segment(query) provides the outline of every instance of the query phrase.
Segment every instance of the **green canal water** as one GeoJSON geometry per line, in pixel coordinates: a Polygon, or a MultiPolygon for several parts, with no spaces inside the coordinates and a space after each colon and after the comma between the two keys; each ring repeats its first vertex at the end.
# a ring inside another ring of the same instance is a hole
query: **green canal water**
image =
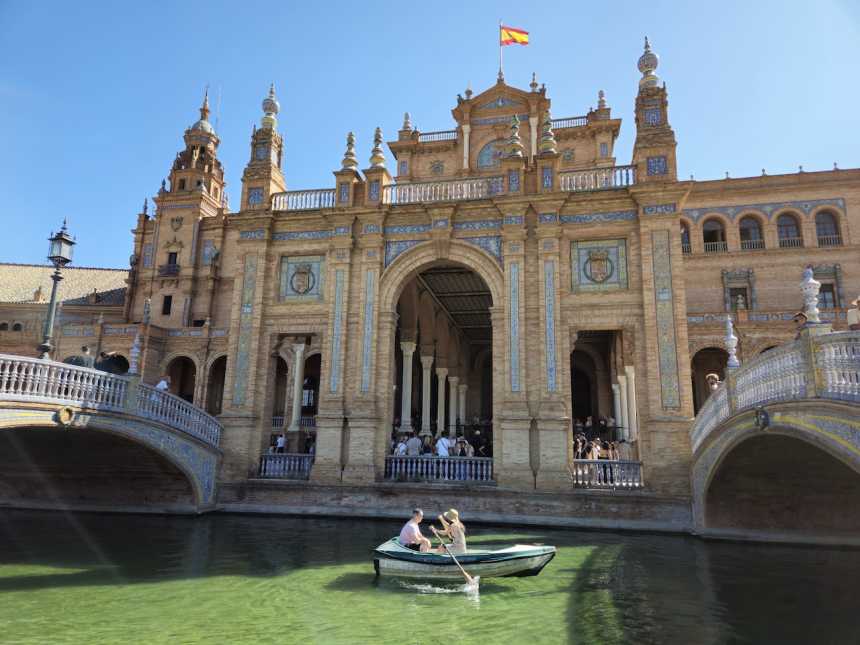
{"type": "Polygon", "coordinates": [[[0,511],[0,643],[94,644],[109,643],[320,643],[324,644],[509,643],[860,643],[860,551],[817,548],[708,543],[687,537],[470,526],[471,544],[491,547],[520,542],[556,544],[559,554],[538,577],[483,580],[478,595],[463,594],[455,584],[445,588],[374,578],[370,550],[400,530],[397,522],[216,515],[195,518],[0,511]]]}

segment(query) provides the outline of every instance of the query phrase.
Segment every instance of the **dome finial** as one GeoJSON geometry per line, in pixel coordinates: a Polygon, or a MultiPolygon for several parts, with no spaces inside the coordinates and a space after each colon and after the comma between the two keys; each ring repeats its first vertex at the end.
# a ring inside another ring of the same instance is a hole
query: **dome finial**
{"type": "Polygon", "coordinates": [[[269,129],[274,130],[277,125],[277,115],[280,109],[280,105],[276,97],[274,83],[271,82],[267,97],[262,101],[262,108],[264,112],[264,116],[261,120],[261,126],[265,129],[269,129]]]}
{"type": "Polygon", "coordinates": [[[605,109],[606,107],[605,93],[602,89],[598,91],[598,109],[605,109]]]}
{"type": "Polygon", "coordinates": [[[659,59],[658,55],[652,52],[647,35],[645,38],[644,52],[638,61],[638,69],[643,75],[639,82],[640,88],[647,87],[656,87],[660,79],[653,73],[657,68],[659,63],[659,59]]]}
{"type": "Polygon", "coordinates": [[[357,159],[355,153],[355,135],[350,131],[347,136],[347,144],[346,149],[342,163],[342,170],[355,170],[358,166],[357,159]]]}
{"type": "Polygon", "coordinates": [[[374,144],[370,159],[370,164],[371,168],[385,168],[385,160],[382,145],[383,137],[382,132],[380,127],[376,127],[374,134],[374,144]]]}
{"type": "Polygon", "coordinates": [[[538,90],[538,84],[536,78],[536,72],[533,72],[530,84],[530,88],[532,92],[537,92],[538,90]]]}
{"type": "Polygon", "coordinates": [[[403,121],[402,130],[407,130],[412,131],[412,126],[411,117],[409,112],[405,112],[403,121]]]}

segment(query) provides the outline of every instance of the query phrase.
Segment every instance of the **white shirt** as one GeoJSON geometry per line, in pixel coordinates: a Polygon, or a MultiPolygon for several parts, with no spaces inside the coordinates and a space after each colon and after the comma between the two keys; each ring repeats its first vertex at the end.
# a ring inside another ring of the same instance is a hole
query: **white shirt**
{"type": "Polygon", "coordinates": [[[166,391],[170,388],[168,382],[164,379],[162,379],[156,384],[155,388],[158,390],[162,391],[166,391]]]}
{"type": "Polygon", "coordinates": [[[282,436],[278,436],[276,440],[276,447],[279,448],[283,448],[285,444],[285,437],[282,436]]]}
{"type": "Polygon", "coordinates": [[[398,456],[402,456],[406,455],[406,444],[401,441],[397,444],[396,451],[396,455],[398,456]]]}
{"type": "Polygon", "coordinates": [[[436,447],[437,455],[441,457],[449,457],[449,440],[445,437],[441,437],[437,442],[436,447]]]}

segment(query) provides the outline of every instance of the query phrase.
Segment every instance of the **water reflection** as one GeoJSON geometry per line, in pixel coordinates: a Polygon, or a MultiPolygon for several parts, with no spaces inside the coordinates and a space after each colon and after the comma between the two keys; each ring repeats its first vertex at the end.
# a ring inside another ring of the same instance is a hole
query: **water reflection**
{"type": "Polygon", "coordinates": [[[172,633],[172,642],[433,643],[450,638],[455,642],[614,643],[855,642],[856,600],[860,595],[860,552],[854,550],[706,543],[692,538],[574,531],[531,530],[470,526],[470,544],[492,548],[518,541],[556,544],[559,554],[537,578],[481,579],[479,595],[464,594],[460,585],[410,582],[373,576],[371,550],[400,529],[396,522],[215,515],[198,518],[10,512],[0,512],[0,621],[7,639],[28,642],[52,634],[52,642],[148,642],[172,633]]]}

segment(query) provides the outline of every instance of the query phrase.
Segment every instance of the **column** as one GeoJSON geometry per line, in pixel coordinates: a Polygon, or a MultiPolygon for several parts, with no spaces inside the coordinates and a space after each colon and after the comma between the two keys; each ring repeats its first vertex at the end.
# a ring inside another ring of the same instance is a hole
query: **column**
{"type": "Polygon", "coordinates": [[[403,356],[402,367],[402,390],[401,397],[402,401],[401,412],[401,430],[408,431],[412,426],[411,416],[412,394],[412,373],[413,355],[417,345],[413,342],[401,342],[401,348],[403,356]]]}
{"type": "Polygon", "coordinates": [[[445,426],[445,403],[446,381],[448,370],[447,368],[441,368],[437,367],[436,372],[438,383],[437,419],[436,436],[438,438],[445,426]]]}
{"type": "Polygon", "coordinates": [[[629,440],[629,421],[628,412],[629,410],[627,398],[628,388],[627,390],[626,376],[622,374],[618,374],[617,379],[620,392],[620,405],[621,411],[620,424],[622,429],[620,439],[629,440]]]}
{"type": "Polygon", "coordinates": [[[533,160],[537,154],[538,132],[538,116],[529,116],[530,132],[530,155],[533,160]]]}
{"type": "Polygon", "coordinates": [[[458,388],[459,390],[459,394],[458,413],[461,421],[464,425],[466,421],[466,396],[468,388],[468,384],[460,384],[458,388]]]}
{"type": "Polygon", "coordinates": [[[300,431],[302,401],[305,363],[304,355],[306,347],[306,343],[302,342],[293,344],[294,360],[294,373],[291,421],[289,427],[289,431],[300,431]]]}
{"type": "MultiPolygon", "coordinates": [[[[616,426],[621,425],[621,411],[620,388],[618,384],[613,383],[611,386],[613,397],[613,414],[616,426]]],[[[617,431],[615,431],[614,439],[618,440],[620,438],[617,431]]]]}
{"type": "Polygon", "coordinates": [[[633,366],[625,366],[625,370],[627,378],[627,384],[628,394],[627,398],[628,406],[629,431],[627,437],[628,441],[634,441],[638,439],[638,414],[636,401],[635,382],[635,371],[633,366]]]}
{"type": "MultiPolygon", "coordinates": [[[[280,431],[284,431],[289,426],[292,419],[291,410],[295,406],[291,406],[291,401],[292,397],[291,390],[295,385],[289,381],[290,371],[288,367],[287,377],[285,380],[284,405],[282,413],[283,417],[280,431]]],[[[296,365],[294,364],[292,372],[295,372],[296,365]]]]}
{"type": "Polygon", "coordinates": [[[449,379],[449,385],[450,389],[449,394],[449,428],[452,437],[456,434],[457,404],[459,376],[451,376],[449,379]]]}
{"type": "Polygon", "coordinates": [[[464,137],[463,160],[463,169],[468,171],[469,167],[470,143],[470,130],[471,126],[468,124],[464,124],[462,127],[464,137]]]}
{"type": "Polygon", "coordinates": [[[432,434],[430,427],[431,379],[431,370],[434,356],[430,356],[421,356],[420,359],[422,366],[422,408],[421,435],[428,436],[432,434]]]}

